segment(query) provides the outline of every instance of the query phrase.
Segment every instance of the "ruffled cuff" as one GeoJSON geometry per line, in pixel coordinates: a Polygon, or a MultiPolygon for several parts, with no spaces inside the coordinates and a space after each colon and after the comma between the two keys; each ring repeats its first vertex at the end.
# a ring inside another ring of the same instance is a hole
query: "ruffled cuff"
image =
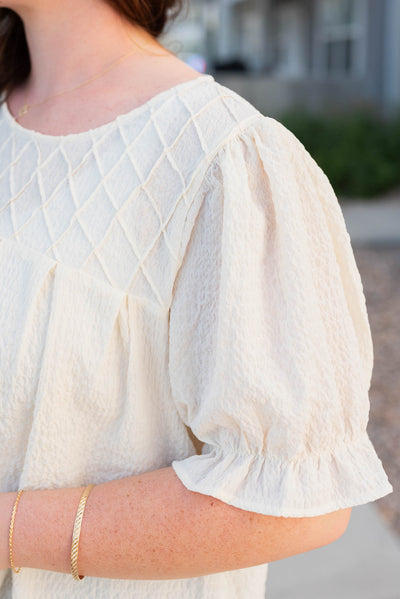
{"type": "Polygon", "coordinates": [[[285,461],[279,457],[261,454],[249,455],[238,453],[226,453],[217,446],[204,445],[202,455],[192,455],[182,460],[174,460],[171,464],[180,480],[189,490],[212,496],[226,503],[242,509],[272,516],[297,517],[311,517],[374,501],[392,492],[393,488],[389,481],[382,464],[367,433],[353,442],[344,443],[333,450],[285,461]],[[211,449],[207,454],[203,451],[207,449],[211,449]]]}

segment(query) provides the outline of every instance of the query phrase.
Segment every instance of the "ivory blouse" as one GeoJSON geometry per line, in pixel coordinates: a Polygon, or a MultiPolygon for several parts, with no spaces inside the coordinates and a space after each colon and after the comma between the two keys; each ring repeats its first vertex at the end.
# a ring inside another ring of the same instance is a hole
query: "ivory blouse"
{"type": "MultiPolygon", "coordinates": [[[[144,104],[106,124],[82,133],[53,136],[27,129],[15,121],[3,101],[0,114],[0,490],[57,488],[99,483],[170,466],[189,490],[215,497],[239,508],[273,516],[308,517],[371,502],[394,491],[367,433],[373,349],[363,289],[339,203],[327,177],[295,135],[276,119],[261,114],[251,103],[207,74],[159,93],[144,104]],[[189,430],[205,445],[197,454],[189,430]]],[[[253,567],[181,580],[123,580],[87,577],[77,584],[70,575],[36,569],[0,571],[0,599],[114,599],[264,599],[268,564],[253,567]]]]}

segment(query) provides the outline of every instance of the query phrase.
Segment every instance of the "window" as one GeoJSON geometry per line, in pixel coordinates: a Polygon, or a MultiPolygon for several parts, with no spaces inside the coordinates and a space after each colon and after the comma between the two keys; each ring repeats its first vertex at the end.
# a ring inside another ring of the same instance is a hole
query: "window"
{"type": "Polygon", "coordinates": [[[361,76],[365,73],[366,43],[366,27],[367,3],[363,0],[320,0],[317,4],[315,49],[314,54],[314,73],[331,78],[336,76],[343,77],[356,78],[361,76]]]}
{"type": "Polygon", "coordinates": [[[275,23],[276,29],[276,73],[284,77],[295,78],[301,78],[306,72],[307,67],[306,62],[306,50],[305,45],[307,33],[304,10],[304,6],[296,1],[292,1],[281,4],[276,7],[276,19],[275,23]]]}

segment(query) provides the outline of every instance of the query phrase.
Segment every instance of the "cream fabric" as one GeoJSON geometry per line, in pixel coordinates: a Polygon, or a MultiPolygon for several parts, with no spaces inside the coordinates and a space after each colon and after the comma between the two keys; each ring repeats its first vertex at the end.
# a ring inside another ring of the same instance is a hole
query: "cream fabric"
{"type": "MultiPolygon", "coordinates": [[[[78,134],[51,136],[28,130],[13,120],[4,102],[0,109],[0,491],[66,487],[97,483],[170,466],[188,489],[216,497],[239,508],[275,516],[314,516],[376,500],[394,491],[366,431],[373,350],[363,290],[339,204],[327,178],[297,138],[277,120],[265,116],[235,92],[205,75],[162,92],[141,106],[100,127],[78,134]],[[198,455],[186,426],[205,444],[198,455]]],[[[23,568],[17,576],[9,570],[0,572],[0,599],[84,598],[187,599],[264,599],[268,563],[254,567],[190,579],[137,581],[87,577],[78,584],[69,574],[23,568]]]]}

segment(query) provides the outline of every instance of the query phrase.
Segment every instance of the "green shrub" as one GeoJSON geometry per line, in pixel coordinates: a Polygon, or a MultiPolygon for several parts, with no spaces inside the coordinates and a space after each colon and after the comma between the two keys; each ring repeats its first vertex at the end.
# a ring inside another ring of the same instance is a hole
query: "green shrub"
{"type": "Polygon", "coordinates": [[[279,117],[279,121],[295,134],[327,175],[337,195],[348,197],[362,197],[369,198],[380,194],[400,185],[400,113],[389,121],[379,116],[363,110],[333,115],[313,114],[301,109],[284,112],[279,117]]]}

